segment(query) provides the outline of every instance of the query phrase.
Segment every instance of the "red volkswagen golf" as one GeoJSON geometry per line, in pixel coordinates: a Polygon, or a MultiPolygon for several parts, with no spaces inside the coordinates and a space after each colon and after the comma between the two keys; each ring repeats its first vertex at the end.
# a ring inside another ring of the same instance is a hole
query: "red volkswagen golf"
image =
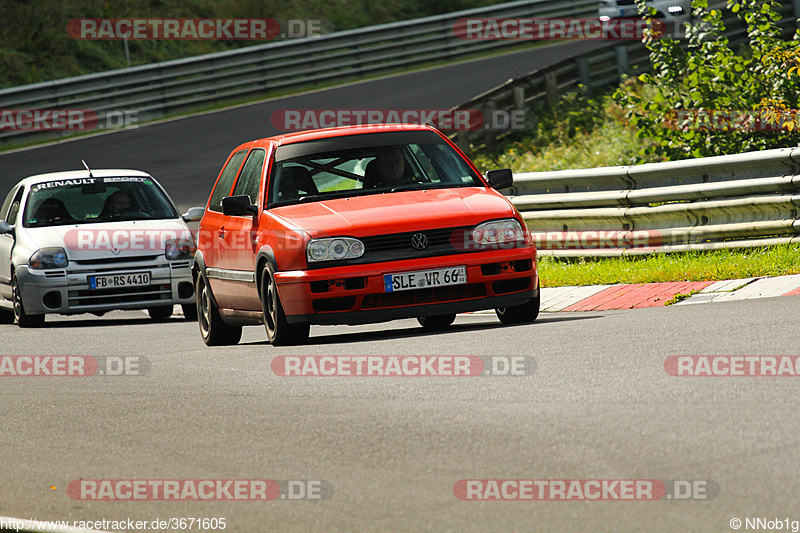
{"type": "Polygon", "coordinates": [[[536,251],[520,213],[498,190],[512,185],[511,170],[490,170],[485,177],[450,140],[432,127],[407,125],[346,127],[289,134],[245,143],[234,150],[226,162],[212,192],[198,231],[198,246],[193,269],[201,335],[207,345],[238,344],[243,326],[263,323],[272,345],[303,343],[308,337],[310,324],[361,324],[416,317],[424,329],[448,327],[459,313],[493,308],[505,324],[535,321],[540,309],[536,251]]]}

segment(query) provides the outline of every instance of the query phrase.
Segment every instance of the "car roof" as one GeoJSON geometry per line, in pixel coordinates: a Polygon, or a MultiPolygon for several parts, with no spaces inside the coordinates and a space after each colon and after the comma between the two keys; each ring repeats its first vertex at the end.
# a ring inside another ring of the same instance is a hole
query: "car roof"
{"type": "MultiPolygon", "coordinates": [[[[273,143],[281,145],[344,136],[383,132],[424,131],[438,131],[429,125],[405,124],[373,124],[370,125],[342,126],[338,127],[303,131],[288,133],[249,142],[258,145],[273,143]]],[[[243,146],[249,144],[245,142],[243,146]]]]}
{"type": "MultiPolygon", "coordinates": [[[[89,178],[89,171],[83,170],[65,171],[41,174],[30,176],[20,181],[21,184],[33,184],[61,180],[80,179],[89,178]]],[[[123,169],[91,169],[91,176],[95,178],[124,177],[144,177],[153,178],[147,173],[139,170],[123,169]]]]}

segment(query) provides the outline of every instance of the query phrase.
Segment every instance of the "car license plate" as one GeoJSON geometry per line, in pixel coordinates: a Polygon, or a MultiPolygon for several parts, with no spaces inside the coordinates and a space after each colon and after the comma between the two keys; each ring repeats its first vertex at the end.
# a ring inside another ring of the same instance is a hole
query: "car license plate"
{"type": "Polygon", "coordinates": [[[456,266],[456,267],[410,272],[390,274],[384,274],[384,280],[385,292],[393,292],[407,290],[463,284],[467,283],[466,270],[466,266],[456,266]]]}
{"type": "Polygon", "coordinates": [[[118,274],[114,275],[94,276],[89,276],[89,288],[93,290],[135,286],[150,285],[150,272],[140,272],[138,273],[118,274]]]}

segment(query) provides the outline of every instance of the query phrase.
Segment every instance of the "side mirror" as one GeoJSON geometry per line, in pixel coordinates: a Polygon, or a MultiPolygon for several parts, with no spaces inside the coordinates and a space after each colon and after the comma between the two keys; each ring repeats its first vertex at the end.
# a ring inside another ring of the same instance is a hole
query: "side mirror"
{"type": "Polygon", "coordinates": [[[250,204],[250,198],[246,195],[242,195],[238,196],[223,197],[222,204],[223,214],[227,216],[244,216],[257,215],[259,210],[257,206],[250,204]]]}
{"type": "Polygon", "coordinates": [[[499,169],[497,170],[491,170],[487,172],[485,176],[491,187],[499,190],[513,186],[513,175],[511,169],[499,169]]]}
{"type": "Polygon", "coordinates": [[[193,222],[200,221],[204,215],[205,209],[202,207],[192,207],[185,213],[180,216],[186,222],[193,222]]]}
{"type": "Polygon", "coordinates": [[[9,234],[13,236],[14,236],[14,226],[10,225],[6,221],[0,220],[0,234],[9,234]]]}

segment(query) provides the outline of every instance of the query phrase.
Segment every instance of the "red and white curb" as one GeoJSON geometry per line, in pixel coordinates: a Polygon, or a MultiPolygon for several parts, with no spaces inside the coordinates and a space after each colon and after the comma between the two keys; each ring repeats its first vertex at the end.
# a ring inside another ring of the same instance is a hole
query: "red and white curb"
{"type": "Polygon", "coordinates": [[[800,275],[764,278],[750,278],[737,280],[690,282],[673,282],[642,284],[626,284],[543,288],[540,310],[544,312],[575,311],[592,311],[656,307],[663,306],[677,295],[693,294],[674,305],[683,305],[796,295],[800,295],[800,275]]]}

